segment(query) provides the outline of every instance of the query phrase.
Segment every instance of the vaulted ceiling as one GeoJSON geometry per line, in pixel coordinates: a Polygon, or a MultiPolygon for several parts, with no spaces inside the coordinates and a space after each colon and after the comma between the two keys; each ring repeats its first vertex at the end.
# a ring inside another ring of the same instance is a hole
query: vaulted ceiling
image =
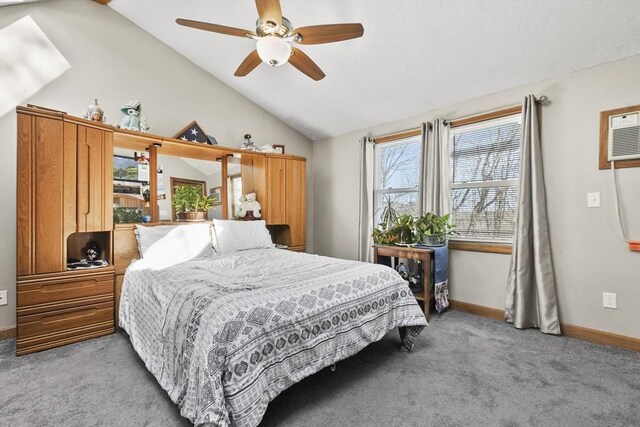
{"type": "Polygon", "coordinates": [[[283,13],[296,27],[339,22],[361,22],[365,29],[363,38],[331,44],[301,47],[323,69],[327,77],[317,83],[288,65],[272,68],[263,64],[246,77],[234,77],[234,71],[255,45],[255,41],[186,28],[176,24],[175,19],[179,17],[254,30],[257,17],[254,1],[112,0],[109,6],[188,58],[193,62],[310,138],[316,140],[396,120],[457,102],[558,76],[591,66],[640,53],[640,1],[559,1],[520,0],[516,1],[407,1],[355,0],[323,1],[281,0],[283,13]]]}

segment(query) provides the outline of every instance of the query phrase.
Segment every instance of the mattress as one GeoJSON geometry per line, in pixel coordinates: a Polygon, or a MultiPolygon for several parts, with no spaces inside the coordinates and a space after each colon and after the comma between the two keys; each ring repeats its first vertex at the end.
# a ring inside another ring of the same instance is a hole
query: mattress
{"type": "Polygon", "coordinates": [[[197,425],[208,423],[218,426],[257,426],[262,418],[270,401],[291,385],[324,368],[353,355],[371,343],[379,340],[392,329],[400,328],[401,347],[411,350],[417,337],[427,323],[421,310],[406,284],[394,270],[384,266],[293,252],[274,248],[249,250],[171,265],[160,265],[142,260],[136,261],[128,268],[124,278],[120,307],[120,326],[126,330],[135,349],[149,370],[178,406],[182,415],[197,425]]]}

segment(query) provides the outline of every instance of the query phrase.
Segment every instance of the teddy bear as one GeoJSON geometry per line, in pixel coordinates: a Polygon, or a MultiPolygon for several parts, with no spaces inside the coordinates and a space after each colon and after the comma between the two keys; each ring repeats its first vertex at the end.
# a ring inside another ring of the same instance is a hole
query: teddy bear
{"type": "Polygon", "coordinates": [[[257,219],[261,218],[261,212],[260,214],[261,207],[260,203],[256,199],[256,193],[249,193],[249,194],[241,196],[239,200],[240,202],[238,214],[238,218],[245,218],[248,212],[253,212],[253,217],[257,219]]]}

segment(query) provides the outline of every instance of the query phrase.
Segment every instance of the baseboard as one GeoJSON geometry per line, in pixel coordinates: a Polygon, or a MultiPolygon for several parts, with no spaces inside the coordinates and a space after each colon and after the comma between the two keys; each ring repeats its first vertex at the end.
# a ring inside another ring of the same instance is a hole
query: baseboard
{"type": "Polygon", "coordinates": [[[640,339],[603,331],[567,324],[561,324],[561,328],[563,335],[570,337],[576,338],[595,343],[633,350],[640,352],[640,339]]]}
{"type": "Polygon", "coordinates": [[[0,329],[0,340],[3,340],[12,338],[16,337],[16,328],[14,327],[12,328],[4,329],[0,329]]]}
{"type": "MultiPolygon", "coordinates": [[[[564,336],[575,338],[594,343],[622,348],[640,352],[640,339],[617,334],[574,325],[561,323],[561,331],[564,336]]],[[[504,321],[504,310],[474,304],[455,300],[450,300],[450,305],[451,309],[465,312],[497,320],[504,321]]]]}
{"type": "Polygon", "coordinates": [[[451,309],[465,312],[497,320],[504,320],[504,310],[483,306],[465,302],[454,300],[449,300],[451,309]]]}

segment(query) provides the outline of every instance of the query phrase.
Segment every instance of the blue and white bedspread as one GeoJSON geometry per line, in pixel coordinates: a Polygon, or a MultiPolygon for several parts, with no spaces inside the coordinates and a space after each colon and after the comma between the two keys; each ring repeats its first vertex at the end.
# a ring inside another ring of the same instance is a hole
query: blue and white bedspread
{"type": "Polygon", "coordinates": [[[134,262],[125,273],[120,308],[120,324],[128,333],[134,347],[150,371],[179,407],[182,415],[197,425],[208,423],[218,426],[257,426],[262,418],[269,402],[294,383],[340,360],[350,357],[398,326],[403,345],[409,351],[426,323],[424,316],[406,284],[396,272],[386,266],[342,260],[275,249],[258,249],[191,261],[171,266],[159,266],[142,260],[134,262]]]}

